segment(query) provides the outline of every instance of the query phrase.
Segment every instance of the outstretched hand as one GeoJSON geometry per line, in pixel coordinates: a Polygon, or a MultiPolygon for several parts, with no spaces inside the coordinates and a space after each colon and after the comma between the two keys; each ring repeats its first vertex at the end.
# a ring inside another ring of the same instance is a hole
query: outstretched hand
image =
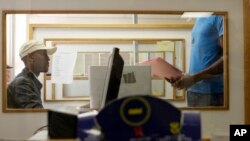
{"type": "Polygon", "coordinates": [[[169,78],[165,77],[165,80],[172,84],[173,85],[177,80],[181,79],[181,75],[180,77],[173,77],[169,78]]]}
{"type": "Polygon", "coordinates": [[[171,78],[165,78],[165,80],[167,80],[170,84],[171,82],[172,86],[177,88],[178,89],[185,89],[191,86],[195,83],[195,80],[193,76],[188,74],[182,76],[181,77],[171,78]]]}

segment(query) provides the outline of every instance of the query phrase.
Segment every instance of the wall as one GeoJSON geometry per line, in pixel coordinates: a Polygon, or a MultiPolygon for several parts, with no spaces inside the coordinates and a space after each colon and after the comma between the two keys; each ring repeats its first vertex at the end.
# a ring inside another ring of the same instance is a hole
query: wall
{"type": "MultiPolygon", "coordinates": [[[[0,0],[0,9],[3,10],[169,10],[183,10],[193,11],[191,10],[200,11],[228,11],[229,17],[229,85],[230,105],[229,110],[223,111],[202,111],[202,122],[203,130],[202,128],[203,138],[208,138],[215,135],[222,134],[228,134],[229,130],[229,124],[240,124],[244,122],[244,109],[243,72],[243,17],[242,13],[243,7],[241,0],[168,0],[115,0],[84,0],[86,1],[78,0],[52,0],[54,1],[46,0],[7,0],[9,1],[0,0]]],[[[32,135],[35,130],[40,127],[47,124],[46,119],[46,113],[4,113],[0,112],[0,138],[25,139],[32,135]]],[[[2,111],[2,97],[0,97],[0,108],[2,111]]],[[[2,26],[0,27],[0,33],[2,33],[2,26]]],[[[0,42],[2,42],[2,35],[0,36],[0,42]]],[[[2,21],[1,17],[0,24],[2,21]]],[[[2,67],[0,71],[2,71],[2,67]]]]}

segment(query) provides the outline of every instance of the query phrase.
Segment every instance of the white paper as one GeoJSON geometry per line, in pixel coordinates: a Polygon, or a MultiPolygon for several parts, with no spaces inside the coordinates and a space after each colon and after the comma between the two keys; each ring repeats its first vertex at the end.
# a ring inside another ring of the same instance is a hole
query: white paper
{"type": "Polygon", "coordinates": [[[51,79],[52,83],[65,84],[71,84],[73,81],[73,70],[75,65],[77,54],[77,52],[75,51],[61,50],[57,50],[57,52],[53,55],[52,66],[52,74],[51,79]]]}

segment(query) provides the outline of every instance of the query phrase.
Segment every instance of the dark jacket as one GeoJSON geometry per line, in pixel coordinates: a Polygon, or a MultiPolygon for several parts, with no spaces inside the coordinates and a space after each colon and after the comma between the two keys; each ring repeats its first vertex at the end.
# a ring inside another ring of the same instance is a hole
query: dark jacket
{"type": "Polygon", "coordinates": [[[18,74],[15,78],[9,85],[7,89],[7,102],[8,108],[43,108],[41,97],[41,91],[42,85],[40,81],[35,77],[35,75],[26,68],[24,68],[21,73],[18,74]]]}

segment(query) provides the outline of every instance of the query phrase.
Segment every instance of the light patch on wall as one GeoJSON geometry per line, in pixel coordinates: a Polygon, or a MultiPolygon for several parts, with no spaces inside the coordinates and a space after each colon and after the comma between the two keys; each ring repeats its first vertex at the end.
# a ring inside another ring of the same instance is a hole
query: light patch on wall
{"type": "Polygon", "coordinates": [[[214,14],[212,13],[214,12],[184,12],[181,17],[182,18],[193,18],[204,17],[208,17],[214,14]]]}

